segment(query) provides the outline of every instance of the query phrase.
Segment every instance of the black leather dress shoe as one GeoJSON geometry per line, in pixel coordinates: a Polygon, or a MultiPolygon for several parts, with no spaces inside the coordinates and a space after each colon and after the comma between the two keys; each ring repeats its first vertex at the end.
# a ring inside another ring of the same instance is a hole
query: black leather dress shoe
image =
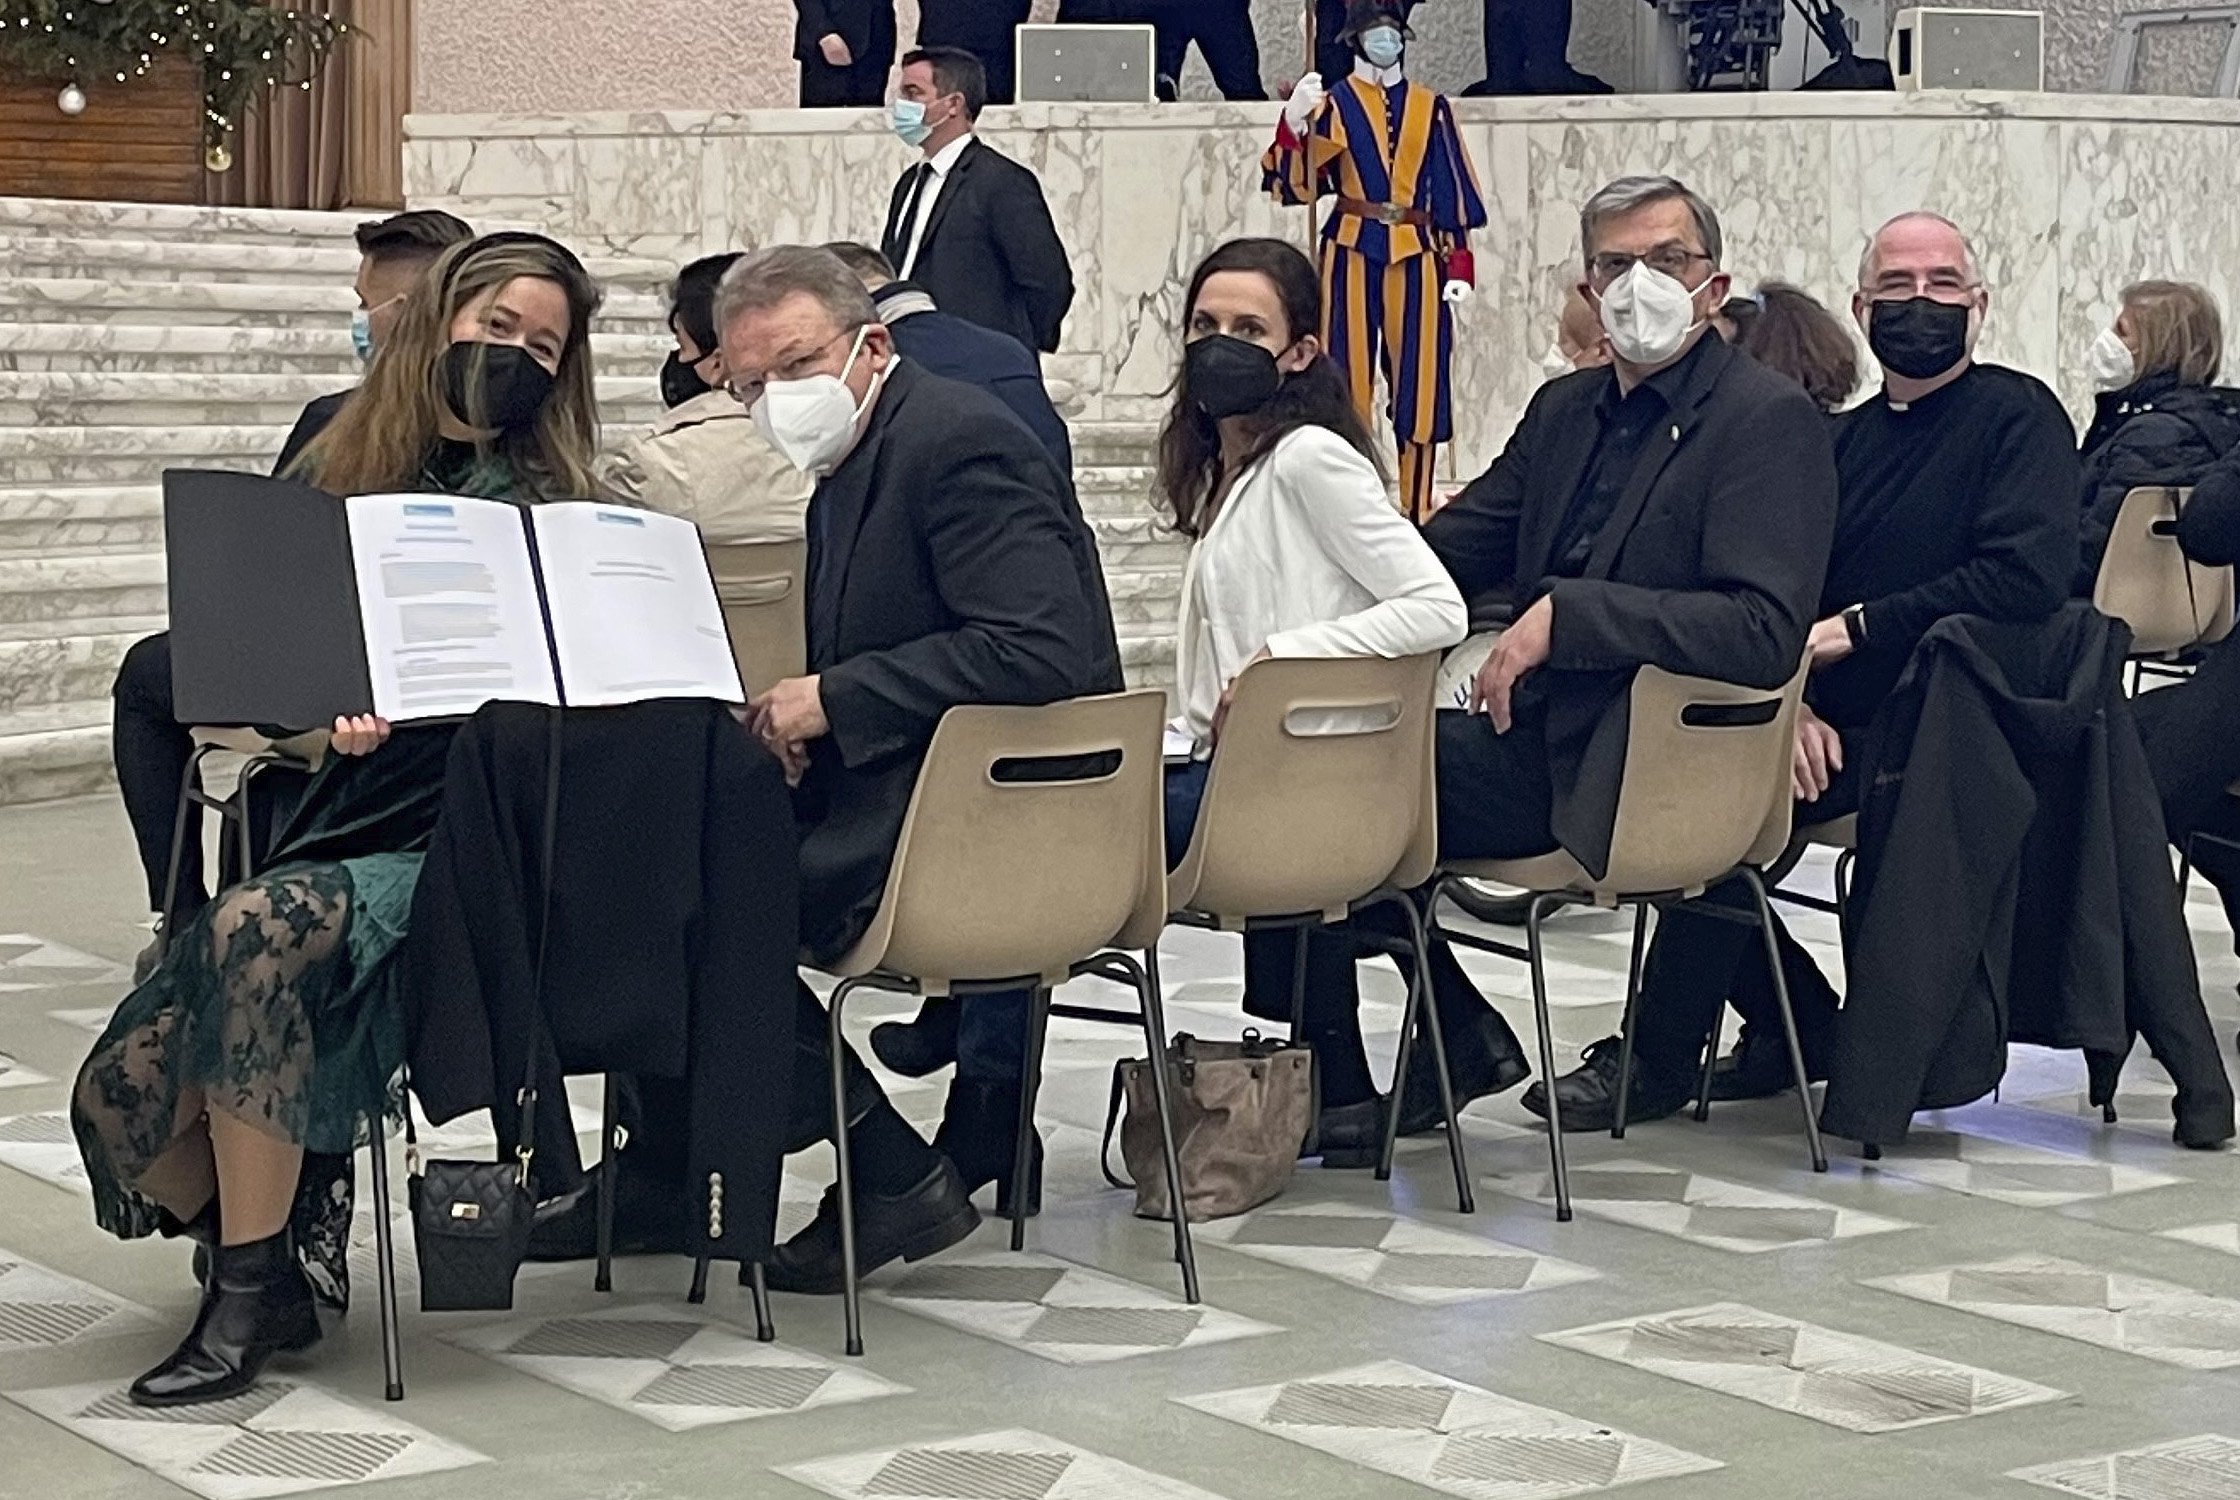
{"type": "MultiPolygon", "coordinates": [[[[1486,1006],[1463,1033],[1447,1035],[1448,1060],[1457,1115],[1476,1099],[1504,1092],[1531,1077],[1532,1069],[1517,1038],[1500,1015],[1486,1006]]],[[[1435,1058],[1429,1045],[1420,1037],[1411,1058],[1410,1071],[1402,1097],[1399,1134],[1404,1137],[1439,1131],[1445,1126],[1435,1075],[1435,1058]]]]}
{"type": "Polygon", "coordinates": [[[1378,1095],[1353,1104],[1323,1108],[1318,1115],[1313,1155],[1318,1156],[1324,1168],[1336,1170],[1370,1169],[1379,1165],[1386,1112],[1386,1096],[1378,1095]]]}
{"type": "Polygon", "coordinates": [[[885,1068],[903,1076],[924,1077],[956,1063],[962,1004],[953,998],[934,998],[923,1001],[918,1017],[909,1022],[886,1022],[871,1028],[870,1048],[885,1068]]]}
{"type": "Polygon", "coordinates": [[[321,1336],[311,1284],[297,1264],[285,1231],[264,1240],[236,1247],[214,1247],[210,1254],[210,1274],[196,1321],[185,1340],[166,1360],[141,1376],[129,1388],[130,1401],[142,1407],[179,1407],[223,1400],[249,1390],[272,1355],[311,1348],[321,1336]]]}
{"type": "MultiPolygon", "coordinates": [[[[1620,1061],[1620,1042],[1610,1037],[1587,1048],[1582,1068],[1555,1080],[1563,1130],[1569,1133],[1610,1130],[1615,1119],[1620,1061]]],[[[1628,1104],[1628,1125],[1668,1118],[1692,1103],[1692,1091],[1684,1080],[1663,1081],[1644,1070],[1637,1056],[1628,1104]]],[[[1525,1109],[1547,1119],[1548,1101],[1544,1084],[1536,1083],[1521,1097],[1525,1109]]]]}
{"type": "MultiPolygon", "coordinates": [[[[864,1276],[893,1261],[918,1262],[970,1237],[981,1219],[953,1165],[946,1156],[936,1156],[937,1164],[919,1184],[899,1195],[888,1197],[857,1193],[856,1236],[858,1275],[864,1276]]],[[[766,1273],[767,1285],[774,1290],[813,1295],[836,1295],[843,1291],[844,1279],[837,1186],[827,1189],[813,1222],[774,1251],[766,1273]]]]}
{"type": "MultiPolygon", "coordinates": [[[[616,1161],[617,1186],[612,1249],[615,1256],[631,1256],[688,1253],[690,1239],[682,1187],[654,1180],[631,1166],[631,1157],[625,1152],[616,1161]]],[[[571,1198],[540,1204],[524,1258],[532,1262],[561,1262],[593,1259],[597,1253],[597,1219],[600,1178],[595,1170],[586,1177],[583,1188],[571,1198]]]]}
{"type": "MultiPolygon", "coordinates": [[[[1794,1075],[1784,1039],[1778,1033],[1746,1028],[1734,1052],[1719,1060],[1714,1067],[1710,1097],[1715,1101],[1744,1101],[1775,1096],[1794,1087],[1794,1075]]],[[[1810,1049],[1806,1052],[1808,1081],[1825,1082],[1826,1069],[1813,1063],[1810,1049]]]]}

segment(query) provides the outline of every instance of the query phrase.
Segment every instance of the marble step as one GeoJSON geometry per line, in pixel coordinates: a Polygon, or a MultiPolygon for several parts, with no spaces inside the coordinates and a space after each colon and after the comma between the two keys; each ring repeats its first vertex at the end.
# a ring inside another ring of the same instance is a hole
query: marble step
{"type": "Polygon", "coordinates": [[[173,429],[157,427],[113,426],[62,428],[0,427],[0,480],[17,487],[64,485],[153,485],[167,467],[268,470],[286,435],[287,425],[211,425],[173,429]]]}
{"type": "Polygon", "coordinates": [[[90,618],[69,623],[67,631],[58,631],[53,622],[20,622],[0,624],[0,727],[28,709],[60,703],[90,701],[107,697],[125,652],[137,641],[166,627],[161,614],[90,618]]]}
{"type": "MultiPolygon", "coordinates": [[[[354,382],[360,371],[345,317],[308,326],[170,325],[122,323],[0,322],[0,371],[135,374],[221,373],[317,376],[326,382],[321,389],[335,389],[354,382]]],[[[656,371],[674,345],[666,331],[657,334],[600,332],[593,337],[599,367],[617,372],[656,371]]]]}
{"type": "MultiPolygon", "coordinates": [[[[228,325],[288,327],[318,322],[347,330],[356,299],[347,281],[328,286],[101,279],[78,277],[0,276],[0,321],[228,325]]],[[[665,303],[649,291],[615,290],[608,295],[595,326],[598,331],[655,334],[667,331],[665,303]]]]}
{"type": "Polygon", "coordinates": [[[1159,424],[1155,422],[1108,419],[1074,424],[1071,433],[1076,465],[1080,467],[1135,466],[1155,465],[1159,424]]]}
{"type": "Polygon", "coordinates": [[[165,564],[161,552],[0,556],[0,624],[24,625],[39,622],[57,622],[56,635],[73,633],[59,623],[108,617],[162,615],[166,606],[165,564]]]}
{"type": "MultiPolygon", "coordinates": [[[[11,275],[46,277],[105,277],[149,281],[225,283],[255,282],[288,285],[351,286],[361,258],[352,242],[329,245],[288,243],[238,244],[26,232],[0,216],[0,263],[11,275]]],[[[585,255],[586,269],[608,288],[654,292],[664,291],[675,275],[675,265],[651,258],[585,255]]]]}
{"type": "Polygon", "coordinates": [[[0,806],[96,793],[111,787],[114,777],[109,753],[110,705],[105,695],[94,699],[35,706],[0,716],[0,806]]]}
{"type": "Polygon", "coordinates": [[[1106,567],[1106,585],[1116,625],[1129,634],[1173,633],[1179,608],[1181,570],[1169,568],[1106,567]]]}
{"type": "MultiPolygon", "coordinates": [[[[1081,461],[1077,458],[1075,481],[1076,492],[1085,515],[1150,520],[1159,515],[1153,503],[1154,470],[1143,464],[1094,464],[1081,461]]],[[[1076,453],[1081,452],[1077,439],[1076,453]]]]}
{"type": "Polygon", "coordinates": [[[355,227],[371,216],[367,213],[261,209],[0,196],[0,226],[13,231],[46,231],[64,235],[185,240],[200,243],[334,245],[352,246],[355,227]]]}
{"type": "MultiPolygon", "coordinates": [[[[328,376],[210,371],[195,373],[0,371],[0,427],[249,425],[290,425],[307,402],[352,383],[328,376]]],[[[596,381],[601,410],[608,421],[634,425],[649,423],[661,408],[657,380],[649,376],[607,376],[596,381]]]]}

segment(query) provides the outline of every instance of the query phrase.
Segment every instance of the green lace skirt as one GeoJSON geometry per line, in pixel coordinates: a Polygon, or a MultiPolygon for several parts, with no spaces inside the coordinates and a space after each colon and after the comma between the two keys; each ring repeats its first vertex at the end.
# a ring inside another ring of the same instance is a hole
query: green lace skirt
{"type": "Polygon", "coordinates": [[[194,1130],[204,1111],[221,1112],[306,1150],[306,1168],[292,1219],[299,1254],[345,1289],[351,1156],[377,1122],[400,1117],[405,1033],[390,960],[403,937],[422,854],[384,853],[334,862],[285,864],[225,893],[173,939],[158,971],[126,997],[80,1072],[71,1119],[93,1189],[97,1222],[121,1238],[156,1232],[165,1216],[135,1185],[151,1164],[194,1130]]]}

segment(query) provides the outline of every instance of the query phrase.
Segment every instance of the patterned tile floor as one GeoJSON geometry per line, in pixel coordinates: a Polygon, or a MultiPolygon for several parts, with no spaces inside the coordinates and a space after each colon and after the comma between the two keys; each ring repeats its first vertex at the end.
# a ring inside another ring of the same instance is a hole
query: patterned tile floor
{"type": "MultiPolygon", "coordinates": [[[[1578,1220],[1558,1226],[1546,1201],[1545,1144],[1511,1095],[1474,1106],[1465,1123],[1480,1212],[1457,1215],[1443,1145],[1407,1142],[1392,1183],[1305,1168],[1279,1201],[1199,1234],[1205,1305],[1182,1304],[1163,1226],[1135,1219],[1094,1165],[1111,1060],[1133,1049],[1125,1032],[1056,1027],[1046,1098],[1048,1205],[1017,1257],[994,1225],[949,1255],[872,1279],[864,1360],[844,1358],[836,1305],[779,1296],[776,1345],[757,1344],[745,1293],[719,1274],[705,1306],[686,1306],[681,1262],[623,1262],[613,1295],[595,1294],[587,1266],[529,1269],[510,1315],[419,1315],[405,1239],[407,1402],[384,1403],[370,1297],[345,1328],[235,1404],[157,1417],[120,1404],[121,1386],[175,1342],[195,1302],[178,1245],[112,1242],[92,1228],[65,1117],[68,1082],[145,938],[121,815],[106,801],[0,811],[0,1500],[132,1500],[188,1493],[231,1500],[342,1488],[412,1500],[494,1493],[560,1500],[829,1496],[970,1500],[1376,1500],[1432,1495],[1537,1500],[1624,1488],[1658,1500],[1868,1500],[2056,1494],[2099,1500],[2240,1500],[2240,1157],[2181,1153],[2168,1142],[2168,1088],[2143,1057],[2126,1073],[2115,1127],[2085,1106],[2078,1060],[2019,1048],[1999,1099],[1923,1118],[1913,1143],[1869,1164],[1839,1141],[1828,1176],[1806,1171],[1791,1100],[1768,1101],[1572,1142],[1578,1220]]],[[[1559,1061],[1613,1027],[1628,948],[1624,918],[1570,912],[1549,931],[1559,1061]]],[[[1235,1036],[1237,955],[1229,940],[1186,933],[1165,945],[1174,1026],[1235,1036]]],[[[2199,890],[2189,906],[2218,1033],[2230,1039],[2239,969],[2217,905],[2199,890]]],[[[780,1223],[806,1223],[830,1169],[812,1152],[790,1165],[780,1223]]],[[[1367,982],[1373,1055],[1389,1059],[1399,986],[1386,969],[1367,982]]],[[[1522,969],[1466,959],[1513,1022],[1530,1015],[1522,969]]],[[[943,1099],[939,1080],[895,1087],[905,1115],[930,1123],[943,1099]]],[[[1833,923],[1799,914],[1799,936],[1832,963],[1833,923]]],[[[579,1125],[596,1121],[596,1083],[575,1086],[579,1125]]],[[[369,1288],[371,1225],[360,1219],[359,1283],[369,1288]]],[[[486,1135],[470,1120],[445,1133],[462,1150],[486,1135]]],[[[895,1012],[867,1000],[859,1026],[895,1012]]]]}

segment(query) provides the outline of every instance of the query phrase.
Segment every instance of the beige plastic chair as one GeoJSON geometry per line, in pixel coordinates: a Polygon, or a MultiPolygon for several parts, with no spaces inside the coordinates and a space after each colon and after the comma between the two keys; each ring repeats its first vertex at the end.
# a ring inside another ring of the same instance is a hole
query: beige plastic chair
{"type": "Polygon", "coordinates": [[[804,590],[806,543],[801,541],[713,544],[707,547],[708,559],[743,685],[750,696],[759,695],[780,680],[801,675],[806,669],[804,590]]]}
{"type": "MultiPolygon", "coordinates": [[[[1141,1014],[1065,1007],[1059,1015],[1141,1024],[1153,1059],[1164,1056],[1166,1032],[1154,950],[1167,913],[1162,798],[1163,694],[1154,690],[1072,700],[1042,707],[967,706],[949,710],[936,730],[913,792],[877,913],[860,942],[829,968],[842,981],[830,997],[830,1015],[847,1353],[863,1352],[842,1060],[845,1002],[861,987],[930,997],[1033,989],[1014,1182],[1025,1183],[1051,988],[1079,974],[1096,974],[1136,988],[1141,1014]],[[1045,779],[1016,779],[1033,762],[1045,779]],[[1147,967],[1132,952],[1154,953],[1147,967]]],[[[1165,1069],[1152,1068],[1171,1202],[1181,1203],[1180,1168],[1165,1069]]],[[[1186,1215],[1175,1216],[1176,1251],[1188,1301],[1200,1296],[1186,1215]]],[[[1023,1248],[1026,1192],[1013,1196],[1012,1246],[1023,1248]]]]}
{"type": "MultiPolygon", "coordinates": [[[[255,868],[249,800],[256,780],[267,768],[282,767],[308,772],[316,771],[325,759],[330,736],[323,728],[276,740],[248,727],[194,726],[189,730],[194,747],[182,777],[164,888],[162,913],[166,918],[174,908],[180,869],[189,837],[200,838],[198,811],[207,809],[220,815],[222,833],[229,823],[236,838],[238,866],[245,876],[255,868]],[[221,797],[204,790],[202,773],[207,761],[224,754],[242,758],[231,795],[221,797]]],[[[159,954],[167,950],[171,935],[167,919],[159,929],[159,954]]]]}
{"type": "Polygon", "coordinates": [[[1421,910],[1406,893],[1430,879],[1436,852],[1433,696],[1441,658],[1433,654],[1410,658],[1274,659],[1255,662],[1239,676],[1209,772],[1190,846],[1169,879],[1169,905],[1178,924],[1232,931],[1289,928],[1298,934],[1293,981],[1293,1036],[1301,1030],[1307,931],[1378,904],[1396,904],[1408,913],[1413,979],[1377,1176],[1389,1180],[1403,1089],[1418,1031],[1430,1037],[1461,1212],[1474,1212],[1473,1195],[1454,1109],[1452,1085],[1428,984],[1428,937],[1421,910]]]}
{"type": "MultiPolygon", "coordinates": [[[[1555,1073],[1541,928],[1546,912],[1569,901],[1636,908],[1621,1046],[1621,1082],[1613,1133],[1622,1139],[1631,1069],[1634,1012],[1638,1001],[1650,906],[1695,897],[1736,874],[1751,888],[1798,1088],[1814,1171],[1827,1169],[1760,870],[1789,844],[1794,727],[1805,672],[1778,691],[1751,689],[1642,667],[1631,685],[1628,739],[1607,871],[1596,880],[1565,851],[1519,860],[1449,862],[1440,871],[1440,889],[1460,878],[1486,878],[1536,893],[1527,924],[1541,1071],[1549,1102],[1550,1147],[1558,1220],[1569,1221],[1572,1213],[1555,1073]]],[[[1507,953],[1514,951],[1469,934],[1448,934],[1466,946],[1507,953]]]]}
{"type": "Polygon", "coordinates": [[[2139,487],[2127,493],[2111,530],[2095,582],[2093,603],[2101,613],[2123,621],[2132,631],[2135,656],[2164,656],[2222,640],[2232,632],[2235,616],[2234,569],[2197,564],[2183,554],[2175,537],[2176,522],[2192,492],[2188,488],[2139,487]]]}

